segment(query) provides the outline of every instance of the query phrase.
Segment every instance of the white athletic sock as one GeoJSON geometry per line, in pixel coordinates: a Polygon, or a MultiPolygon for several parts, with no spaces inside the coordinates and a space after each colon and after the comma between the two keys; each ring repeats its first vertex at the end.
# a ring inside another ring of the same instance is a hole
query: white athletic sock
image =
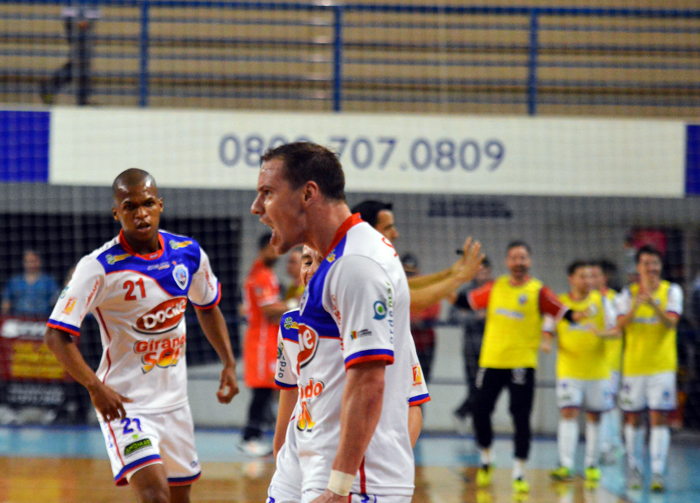
{"type": "Polygon", "coordinates": [[[612,411],[601,414],[600,423],[600,448],[601,452],[605,453],[611,451],[613,447],[612,443],[613,435],[612,430],[613,424],[612,411]]]}
{"type": "Polygon", "coordinates": [[[569,470],[573,470],[575,452],[578,441],[579,432],[578,419],[562,419],[559,420],[557,442],[558,440],[559,461],[562,466],[568,468],[569,470]]]}
{"type": "Polygon", "coordinates": [[[516,459],[515,458],[514,462],[512,474],[512,479],[524,478],[524,472],[526,460],[516,459]]]}
{"type": "Polygon", "coordinates": [[[638,447],[641,443],[641,438],[643,435],[643,430],[641,427],[637,427],[627,424],[624,425],[625,446],[627,455],[628,466],[632,469],[641,467],[641,461],[638,455],[638,447]]]}
{"type": "Polygon", "coordinates": [[[670,428],[666,425],[662,426],[654,426],[651,428],[649,445],[651,464],[652,473],[664,474],[670,443],[670,428]]]}
{"type": "Polygon", "coordinates": [[[585,455],[584,466],[585,468],[598,466],[599,444],[599,438],[600,426],[598,422],[587,421],[585,435],[586,433],[585,446],[585,455]]]}
{"type": "Polygon", "coordinates": [[[491,454],[490,449],[482,449],[484,448],[480,449],[480,464],[483,465],[490,465],[491,463],[491,454]]]}
{"type": "Polygon", "coordinates": [[[621,429],[622,421],[622,414],[619,408],[615,408],[607,413],[610,419],[611,426],[610,430],[611,434],[611,448],[617,448],[623,446],[622,437],[622,433],[621,429]]]}

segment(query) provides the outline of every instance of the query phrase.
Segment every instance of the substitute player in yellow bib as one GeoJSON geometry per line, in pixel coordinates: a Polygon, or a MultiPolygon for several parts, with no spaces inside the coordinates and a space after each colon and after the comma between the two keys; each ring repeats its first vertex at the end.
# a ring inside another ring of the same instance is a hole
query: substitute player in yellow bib
{"type": "MultiPolygon", "coordinates": [[[[622,421],[621,413],[617,403],[621,374],[623,341],[622,337],[614,337],[605,339],[606,347],[606,358],[610,366],[610,387],[613,398],[613,407],[610,411],[602,413],[600,423],[600,463],[606,465],[614,465],[617,461],[618,453],[623,452],[621,427],[622,421]]],[[[608,286],[611,263],[605,260],[599,260],[591,263],[592,288],[600,292],[603,297],[607,299],[612,310],[616,312],[616,297],[618,292],[608,286]]]]}
{"type": "Polygon", "coordinates": [[[574,312],[562,304],[551,290],[529,275],[531,262],[529,245],[522,241],[513,241],[507,246],[506,263],[509,274],[470,292],[468,297],[469,307],[474,310],[486,309],[486,324],[479,361],[473,416],[473,422],[480,451],[480,467],[477,473],[477,485],[482,487],[490,484],[492,471],[490,448],[493,438],[491,416],[502,387],[507,387],[510,394],[510,412],[513,419],[515,432],[515,459],[512,476],[514,492],[529,492],[529,485],[524,479],[524,468],[529,452],[531,438],[530,427],[530,417],[534,396],[534,377],[541,337],[543,315],[548,314],[556,321],[565,318],[570,321],[578,321],[583,313],[574,312]]]}
{"type": "Polygon", "coordinates": [[[543,333],[542,350],[548,353],[551,349],[554,334],[558,337],[556,373],[557,377],[557,400],[561,413],[557,438],[560,466],[550,474],[555,480],[570,480],[573,476],[574,458],[579,436],[578,415],[581,408],[586,410],[585,478],[592,483],[600,480],[601,473],[598,467],[599,427],[601,413],[609,410],[614,406],[610,389],[610,367],[606,358],[606,343],[604,337],[619,337],[614,311],[607,300],[599,292],[592,289],[591,266],[588,262],[576,261],[568,267],[569,292],[559,296],[560,301],[571,309],[585,313],[585,317],[577,324],[564,319],[556,323],[550,318],[546,318],[543,333]]]}
{"type": "Polygon", "coordinates": [[[640,422],[642,412],[649,409],[650,427],[649,450],[651,461],[652,476],[650,489],[658,493],[665,489],[664,474],[670,441],[668,414],[677,407],[676,388],[677,355],[676,342],[676,327],[682,311],[683,293],[680,286],[661,279],[662,258],[659,252],[650,246],[644,246],[637,251],[636,260],[639,281],[623,291],[618,298],[618,326],[624,329],[625,339],[622,373],[622,389],[620,393],[620,405],[625,414],[625,427],[624,432],[628,463],[627,486],[636,490],[642,487],[641,461],[636,454],[636,446],[644,435],[640,422]]]}

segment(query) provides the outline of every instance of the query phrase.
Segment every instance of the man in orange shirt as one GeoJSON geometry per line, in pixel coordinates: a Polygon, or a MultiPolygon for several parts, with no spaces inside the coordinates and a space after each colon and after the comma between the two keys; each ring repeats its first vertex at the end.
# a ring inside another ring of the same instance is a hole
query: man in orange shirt
{"type": "Polygon", "coordinates": [[[281,315],[289,309],[286,303],[280,299],[280,289],[276,275],[272,268],[278,258],[278,254],[270,243],[271,233],[266,233],[259,238],[257,257],[244,283],[244,302],[247,327],[243,348],[244,374],[245,385],[253,391],[248,413],[248,420],[242,436],[241,450],[255,456],[265,456],[272,452],[272,447],[261,442],[263,427],[268,417],[272,418],[271,409],[271,398],[275,388],[274,377],[277,353],[277,331],[281,315]]]}

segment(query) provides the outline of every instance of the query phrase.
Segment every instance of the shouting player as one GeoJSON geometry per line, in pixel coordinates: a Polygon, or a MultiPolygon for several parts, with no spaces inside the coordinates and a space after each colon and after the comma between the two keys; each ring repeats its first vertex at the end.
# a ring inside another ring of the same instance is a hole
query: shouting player
{"type": "Polygon", "coordinates": [[[383,500],[408,503],[413,495],[414,463],[408,427],[408,400],[412,384],[409,315],[410,298],[406,278],[396,252],[390,242],[356,215],[352,215],[345,201],[343,170],[335,154],[320,145],[300,142],[281,146],[264,154],[258,181],[258,194],[251,208],[273,231],[271,242],[281,254],[302,243],[322,253],[323,260],[302,297],[299,318],[299,381],[307,399],[301,428],[294,429],[302,477],[302,503],[372,501],[380,494],[383,500]]]}
{"type": "Polygon", "coordinates": [[[113,183],[113,216],[123,227],[119,235],[80,260],[70,281],[51,314],[45,340],[67,372],[89,391],[105,439],[116,485],[132,485],[140,502],[159,503],[188,503],[191,485],[201,474],[194,443],[193,421],[188,403],[185,353],[186,341],[185,310],[188,299],[193,305],[202,329],[224,363],[217,397],[219,402],[228,404],[238,392],[234,360],[225,321],[219,309],[220,288],[206,254],[194,240],[158,230],[163,206],[154,178],[140,169],[129,169],[120,174],[113,183]],[[104,352],[96,374],[87,366],[71,336],[79,336],[79,328],[88,312],[92,312],[99,323],[104,352]]]}
{"type": "MultiPolygon", "coordinates": [[[[295,309],[284,314],[278,336],[278,356],[275,382],[281,388],[276,428],[273,445],[276,462],[276,469],[269,486],[267,503],[299,503],[301,499],[301,474],[294,431],[296,426],[304,427],[305,413],[309,393],[299,387],[298,372],[298,360],[299,348],[298,331],[299,309],[295,309]]],[[[422,426],[422,413],[420,405],[430,400],[422,370],[416,354],[414,352],[412,364],[412,386],[409,398],[409,431],[412,448],[416,445],[422,426]]],[[[301,257],[301,282],[305,287],[323,260],[321,254],[304,245],[301,257]]]]}

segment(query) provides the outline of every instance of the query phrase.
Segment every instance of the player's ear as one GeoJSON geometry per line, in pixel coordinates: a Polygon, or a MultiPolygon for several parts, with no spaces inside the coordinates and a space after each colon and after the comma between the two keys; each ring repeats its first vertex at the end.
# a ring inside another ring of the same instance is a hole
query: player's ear
{"type": "Polygon", "coordinates": [[[112,214],[115,221],[119,221],[119,218],[117,212],[116,206],[113,206],[112,209],[112,214]]]}
{"type": "Polygon", "coordinates": [[[161,213],[163,210],[163,198],[158,198],[158,203],[160,211],[161,213]]]}
{"type": "Polygon", "coordinates": [[[311,204],[321,195],[319,186],[316,182],[312,181],[307,181],[302,192],[303,196],[303,202],[306,204],[311,204]]]}

